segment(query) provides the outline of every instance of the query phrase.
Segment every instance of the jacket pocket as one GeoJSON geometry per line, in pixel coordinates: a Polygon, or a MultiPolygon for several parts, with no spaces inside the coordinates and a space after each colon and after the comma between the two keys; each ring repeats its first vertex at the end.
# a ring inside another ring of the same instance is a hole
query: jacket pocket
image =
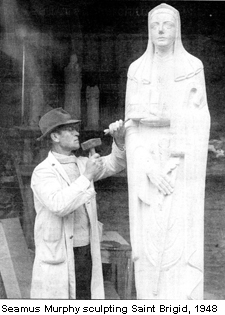
{"type": "Polygon", "coordinates": [[[66,255],[65,254],[65,247],[63,239],[56,241],[44,241],[41,252],[42,252],[41,257],[42,255],[42,262],[49,264],[55,265],[63,263],[65,260],[66,255]]]}

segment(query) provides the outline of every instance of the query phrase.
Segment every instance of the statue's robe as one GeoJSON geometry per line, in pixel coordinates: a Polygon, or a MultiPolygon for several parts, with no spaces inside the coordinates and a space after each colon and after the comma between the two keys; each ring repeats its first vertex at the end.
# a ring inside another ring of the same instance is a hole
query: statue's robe
{"type": "Polygon", "coordinates": [[[150,53],[149,43],[146,53],[132,64],[128,71],[126,98],[126,113],[125,118],[129,197],[130,231],[135,273],[136,290],[138,299],[203,299],[203,262],[204,240],[204,201],[206,166],[210,123],[205,87],[204,72],[202,62],[185,51],[183,47],[166,58],[162,59],[150,53]],[[152,183],[147,174],[150,169],[165,169],[171,161],[176,165],[169,175],[174,186],[174,192],[170,195],[164,196],[152,183]]]}

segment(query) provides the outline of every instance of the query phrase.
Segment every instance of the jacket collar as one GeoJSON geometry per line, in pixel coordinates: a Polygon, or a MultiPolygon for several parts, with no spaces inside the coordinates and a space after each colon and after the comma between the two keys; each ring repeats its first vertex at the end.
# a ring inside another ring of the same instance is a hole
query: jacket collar
{"type": "MultiPolygon", "coordinates": [[[[67,174],[64,169],[60,163],[55,157],[52,153],[53,152],[49,151],[47,159],[48,159],[48,161],[51,165],[51,166],[55,168],[58,173],[62,176],[67,183],[71,184],[71,182],[67,174]]],[[[80,174],[83,174],[85,169],[85,165],[80,158],[77,158],[77,164],[80,174]]]]}
{"type": "Polygon", "coordinates": [[[68,184],[71,184],[71,182],[67,174],[62,166],[52,153],[53,152],[49,151],[47,159],[48,159],[48,161],[53,168],[59,173],[68,184]]]}

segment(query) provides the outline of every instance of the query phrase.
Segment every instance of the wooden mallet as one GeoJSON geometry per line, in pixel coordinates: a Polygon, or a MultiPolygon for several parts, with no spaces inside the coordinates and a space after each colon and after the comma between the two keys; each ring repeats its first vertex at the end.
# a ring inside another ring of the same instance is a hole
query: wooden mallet
{"type": "Polygon", "coordinates": [[[95,139],[91,139],[86,141],[81,144],[81,146],[84,151],[89,150],[89,157],[96,153],[95,151],[95,147],[99,146],[103,143],[102,142],[100,138],[93,138],[95,139]]]}

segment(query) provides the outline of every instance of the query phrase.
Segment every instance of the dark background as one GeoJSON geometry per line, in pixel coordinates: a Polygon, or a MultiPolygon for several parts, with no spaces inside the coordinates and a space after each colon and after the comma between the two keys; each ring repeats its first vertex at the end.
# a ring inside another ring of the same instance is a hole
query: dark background
{"type": "MultiPolygon", "coordinates": [[[[43,0],[8,0],[1,3],[7,3],[9,8],[8,12],[1,10],[1,34],[17,32],[21,26],[26,28],[27,34],[25,40],[36,61],[43,78],[45,102],[52,107],[63,106],[64,96],[64,68],[68,65],[70,55],[75,52],[78,56],[79,62],[82,68],[82,117],[85,121],[85,90],[88,85],[93,86],[97,84],[100,89],[100,109],[109,108],[108,117],[101,117],[106,126],[111,119],[123,118],[126,77],[127,70],[131,62],[139,57],[146,49],[148,36],[147,21],[148,12],[162,1],[108,0],[59,1],[43,0]],[[50,84],[54,84],[55,89],[46,88],[50,84]],[[104,46],[108,39],[110,47],[104,46]],[[129,39],[131,43],[125,44],[129,39]],[[73,39],[78,36],[79,40],[73,39]]],[[[225,5],[223,1],[164,1],[176,8],[180,12],[182,29],[182,38],[185,48],[192,54],[201,59],[204,64],[209,107],[212,119],[211,138],[218,138],[223,131],[224,111],[225,33],[225,5]]],[[[21,83],[21,41],[17,41],[17,55],[11,56],[6,57],[3,50],[0,60],[0,82],[2,86],[0,98],[0,104],[3,110],[3,116],[0,120],[0,126],[19,125],[20,94],[19,89],[13,100],[8,99],[9,92],[15,93],[15,88],[10,89],[3,86],[10,77],[17,83],[21,83]],[[7,117],[10,111],[14,118],[9,121],[7,117]]],[[[26,105],[29,109],[29,99],[26,105]]],[[[27,80],[27,84],[33,80],[27,80]]]]}

